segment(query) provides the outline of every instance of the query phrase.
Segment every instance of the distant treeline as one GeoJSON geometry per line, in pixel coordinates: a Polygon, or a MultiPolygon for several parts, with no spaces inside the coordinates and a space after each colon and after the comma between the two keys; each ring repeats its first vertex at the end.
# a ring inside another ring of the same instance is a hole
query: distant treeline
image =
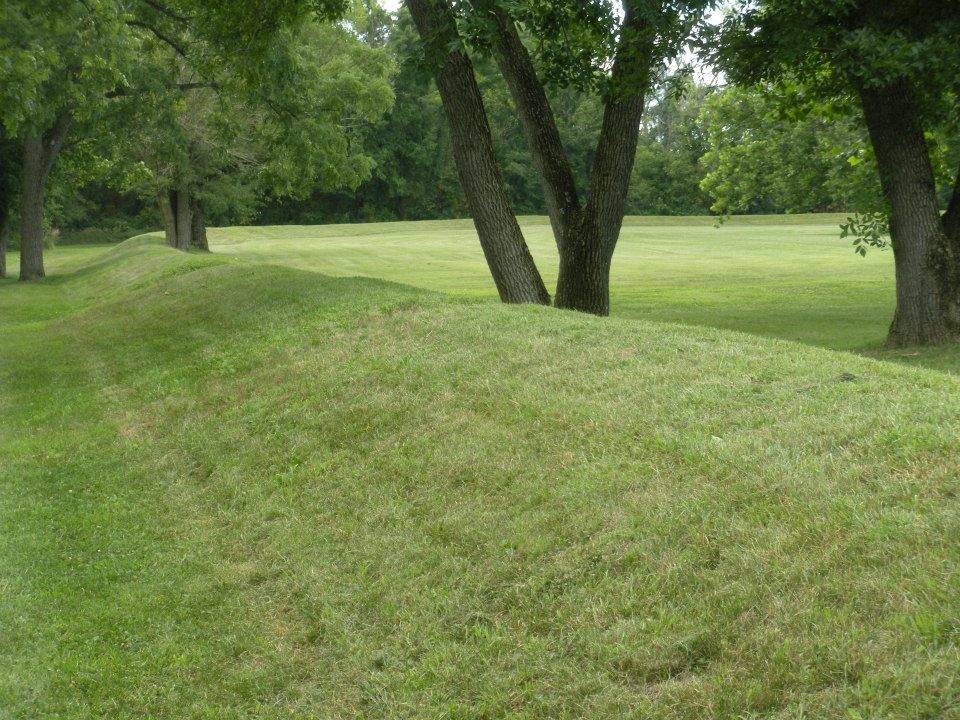
{"type": "MultiPolygon", "coordinates": [[[[717,213],[778,213],[844,211],[870,204],[879,191],[871,152],[863,128],[854,120],[813,115],[803,118],[781,116],[782,103],[755,88],[707,87],[679,77],[659,90],[645,115],[627,203],[628,215],[687,215],[717,213]]],[[[261,199],[256,208],[210,210],[208,222],[224,225],[246,221],[269,224],[461,218],[469,214],[451,154],[449,128],[433,81],[423,67],[416,33],[405,12],[395,18],[384,14],[368,19],[378,25],[363,35],[365,42],[388,49],[396,67],[391,80],[395,95],[394,107],[379,120],[365,124],[358,133],[365,154],[374,159],[370,175],[355,191],[326,192],[319,189],[299,199],[261,199]]],[[[115,191],[100,181],[79,186],[67,184],[52,188],[47,217],[63,241],[106,241],[161,224],[153,199],[115,191]]],[[[508,191],[518,214],[544,214],[543,195],[506,87],[491,62],[476,65],[508,191]]],[[[596,95],[565,88],[552,96],[557,120],[580,186],[584,188],[603,109],[596,95]]]]}

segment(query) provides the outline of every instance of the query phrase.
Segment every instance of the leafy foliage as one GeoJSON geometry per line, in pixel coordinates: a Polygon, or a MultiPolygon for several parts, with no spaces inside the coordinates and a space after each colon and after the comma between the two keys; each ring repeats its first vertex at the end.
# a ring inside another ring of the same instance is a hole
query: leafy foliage
{"type": "Polygon", "coordinates": [[[854,252],[865,257],[868,247],[885,248],[889,245],[887,238],[889,231],[889,222],[887,213],[882,212],[858,213],[848,218],[841,225],[841,238],[853,237],[854,252]]]}
{"type": "Polygon", "coordinates": [[[704,129],[706,150],[702,158],[705,174],[701,186],[713,199],[712,210],[717,213],[806,212],[857,210],[879,210],[883,202],[876,174],[875,160],[865,131],[855,117],[836,112],[822,104],[799,111],[784,94],[771,87],[750,88],[731,86],[705,100],[700,120],[704,129]]]}

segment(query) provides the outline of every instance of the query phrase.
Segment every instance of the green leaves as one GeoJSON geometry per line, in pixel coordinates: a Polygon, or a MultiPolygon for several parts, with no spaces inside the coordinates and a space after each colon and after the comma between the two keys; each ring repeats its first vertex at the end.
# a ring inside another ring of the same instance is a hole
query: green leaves
{"type": "Polygon", "coordinates": [[[857,213],[847,218],[845,222],[840,225],[841,233],[841,238],[852,237],[855,252],[861,256],[865,256],[869,247],[884,249],[888,247],[889,223],[889,216],[887,212],[867,212],[865,213],[857,213]]]}
{"type": "Polygon", "coordinates": [[[793,93],[783,96],[779,88],[744,88],[732,86],[710,97],[705,103],[700,120],[706,139],[707,150],[701,162],[707,173],[701,186],[714,199],[713,210],[720,213],[799,212],[848,210],[867,211],[880,208],[882,201],[873,154],[863,130],[853,118],[837,114],[831,105],[807,104],[802,113],[797,110],[793,93]]]}

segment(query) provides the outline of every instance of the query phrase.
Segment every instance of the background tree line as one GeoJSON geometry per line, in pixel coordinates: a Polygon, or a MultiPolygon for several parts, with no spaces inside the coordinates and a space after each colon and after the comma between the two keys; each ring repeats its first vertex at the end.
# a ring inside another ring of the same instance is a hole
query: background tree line
{"type": "MultiPolygon", "coordinates": [[[[851,211],[876,203],[881,193],[865,131],[854,118],[811,114],[799,118],[783,112],[777,97],[756,87],[699,85],[686,74],[678,74],[651,98],[643,120],[626,205],[627,215],[700,215],[714,213],[785,213],[851,211]]],[[[359,8],[354,29],[358,42],[387,56],[392,69],[389,80],[395,100],[390,110],[356,128],[353,138],[369,163],[355,189],[330,190],[330,178],[313,179],[307,171],[298,176],[311,182],[291,196],[271,193],[250,178],[261,169],[253,157],[211,157],[211,142],[194,137],[193,173],[205,172],[206,221],[215,225],[253,222],[269,224],[438,219],[469,216],[469,209],[457,178],[450,145],[450,133],[433,79],[423,65],[420,41],[407,11],[392,15],[370,2],[359,8]],[[225,172],[230,164],[239,165],[239,173],[225,172]]],[[[126,98],[127,123],[150,123],[153,133],[117,133],[124,140],[110,150],[111,162],[79,174],[68,158],[52,179],[46,223],[67,242],[119,239],[134,231],[155,227],[163,220],[154,197],[119,175],[134,172],[139,161],[161,174],[171,174],[175,163],[185,163],[186,133],[209,134],[212,130],[179,125],[173,102],[146,104],[143,95],[126,98]],[[177,141],[161,130],[176,127],[177,141]]],[[[510,198],[519,214],[545,214],[544,198],[504,82],[489,59],[474,64],[494,133],[495,148],[510,198]]],[[[562,138],[578,181],[585,184],[602,113],[595,93],[565,89],[550,95],[562,138]]],[[[255,145],[256,139],[242,122],[243,106],[218,107],[220,129],[255,145]]],[[[210,105],[212,92],[183,93],[181,101],[210,105]]],[[[339,60],[345,65],[358,47],[343,45],[339,60]]],[[[950,150],[941,151],[946,166],[950,150]]]]}
{"type": "Polygon", "coordinates": [[[716,0],[405,0],[403,11],[392,17],[370,0],[62,0],[9,0],[0,11],[0,273],[13,226],[18,228],[21,279],[42,279],[44,229],[105,222],[90,207],[111,207],[115,224],[155,224],[159,216],[172,247],[206,249],[205,222],[318,222],[471,216],[501,300],[537,302],[604,315],[609,312],[609,271],[624,215],[847,210],[852,215],[842,227],[860,251],[892,241],[896,271],[897,309],[888,338],[893,345],[939,342],[960,334],[960,177],[957,154],[960,47],[960,0],[745,0],[726,4],[721,23],[706,21],[716,0]],[[559,252],[558,283],[551,298],[515,219],[523,213],[547,213],[559,252]],[[694,49],[732,82],[721,89],[698,85],[683,64],[694,49]]]}

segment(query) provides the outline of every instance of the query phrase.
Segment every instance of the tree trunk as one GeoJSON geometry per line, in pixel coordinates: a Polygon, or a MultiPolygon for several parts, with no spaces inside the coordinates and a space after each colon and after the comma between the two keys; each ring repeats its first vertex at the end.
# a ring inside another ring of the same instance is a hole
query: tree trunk
{"type": "Polygon", "coordinates": [[[186,186],[181,186],[175,193],[176,200],[175,205],[176,248],[183,251],[187,251],[190,249],[193,227],[192,210],[189,192],[186,186]]]}
{"type": "Polygon", "coordinates": [[[12,226],[11,215],[9,211],[9,198],[3,198],[0,207],[0,239],[0,278],[7,278],[6,259],[6,255],[12,226]]]}
{"type": "Polygon", "coordinates": [[[191,247],[200,251],[209,252],[209,247],[205,222],[202,209],[202,204],[200,200],[194,197],[192,200],[192,218],[191,247]]]}
{"type": "Polygon", "coordinates": [[[594,236],[581,232],[568,234],[560,254],[559,272],[555,300],[556,308],[571,309],[606,317],[610,312],[609,278],[614,245],[594,236]]]}
{"type": "Polygon", "coordinates": [[[612,257],[619,236],[645,101],[653,38],[634,2],[625,2],[623,27],[611,74],[611,86],[605,99],[603,121],[592,166],[590,186],[586,206],[581,208],[572,171],[546,93],[512,18],[492,0],[471,0],[474,8],[492,20],[496,59],[508,86],[547,201],[547,206],[561,258],[555,302],[557,307],[604,315],[609,315],[609,275],[612,257]]]}
{"type": "Polygon", "coordinates": [[[45,189],[45,179],[43,175],[43,141],[41,136],[33,135],[25,138],[22,171],[22,192],[20,214],[20,280],[25,281],[41,279],[45,276],[43,257],[43,212],[45,189]]]}
{"type": "Polygon", "coordinates": [[[549,296],[520,229],[495,158],[491,133],[485,109],[470,60],[464,52],[450,49],[457,38],[455,25],[446,0],[406,0],[406,4],[428,52],[439,60],[435,68],[436,82],[451,130],[453,153],[460,181],[466,195],[484,254],[502,302],[549,304],[549,296]]]}
{"type": "Polygon", "coordinates": [[[495,59],[508,87],[543,191],[549,216],[557,245],[561,246],[564,233],[578,222],[581,208],[574,177],[545,89],[537,76],[533,62],[518,33],[515,22],[494,0],[471,0],[475,9],[491,18],[494,30],[495,59]]]}
{"type": "Polygon", "coordinates": [[[576,238],[567,237],[561,250],[561,262],[556,297],[556,306],[602,315],[609,315],[609,276],[612,257],[621,231],[630,179],[636,156],[640,125],[645,107],[646,92],[650,78],[654,36],[646,25],[643,12],[638,12],[636,2],[624,2],[624,22],[611,73],[611,82],[607,92],[600,134],[592,163],[589,192],[576,238]]]}
{"type": "Polygon", "coordinates": [[[918,120],[918,110],[910,87],[904,80],[882,87],[860,88],[860,96],[869,133],[877,160],[881,184],[891,210],[890,231],[895,263],[896,291],[896,309],[886,343],[894,347],[940,343],[949,338],[951,306],[955,304],[950,295],[943,252],[947,245],[937,200],[935,182],[925,136],[918,120]]]}
{"type": "Polygon", "coordinates": [[[41,135],[35,134],[27,136],[23,145],[23,161],[21,173],[22,191],[20,214],[21,248],[20,261],[20,279],[25,281],[41,279],[45,276],[43,260],[43,212],[47,179],[72,123],[72,116],[68,113],[62,113],[57,119],[53,127],[41,135]]]}
{"type": "Polygon", "coordinates": [[[173,248],[177,248],[176,203],[176,194],[168,189],[163,189],[158,194],[158,203],[164,224],[165,238],[167,245],[173,248]]]}
{"type": "Polygon", "coordinates": [[[948,321],[950,329],[955,335],[960,333],[960,171],[958,171],[950,201],[948,207],[941,220],[945,237],[945,244],[942,256],[945,267],[943,272],[948,308],[948,321]]]}
{"type": "Polygon", "coordinates": [[[960,170],[958,170],[954,185],[953,192],[946,211],[942,217],[945,232],[950,243],[960,251],[960,170]]]}
{"type": "Polygon", "coordinates": [[[13,200],[15,171],[13,166],[16,162],[14,154],[22,155],[19,151],[18,145],[8,138],[4,137],[0,129],[0,278],[6,278],[6,257],[12,226],[11,208],[13,200]]]}

